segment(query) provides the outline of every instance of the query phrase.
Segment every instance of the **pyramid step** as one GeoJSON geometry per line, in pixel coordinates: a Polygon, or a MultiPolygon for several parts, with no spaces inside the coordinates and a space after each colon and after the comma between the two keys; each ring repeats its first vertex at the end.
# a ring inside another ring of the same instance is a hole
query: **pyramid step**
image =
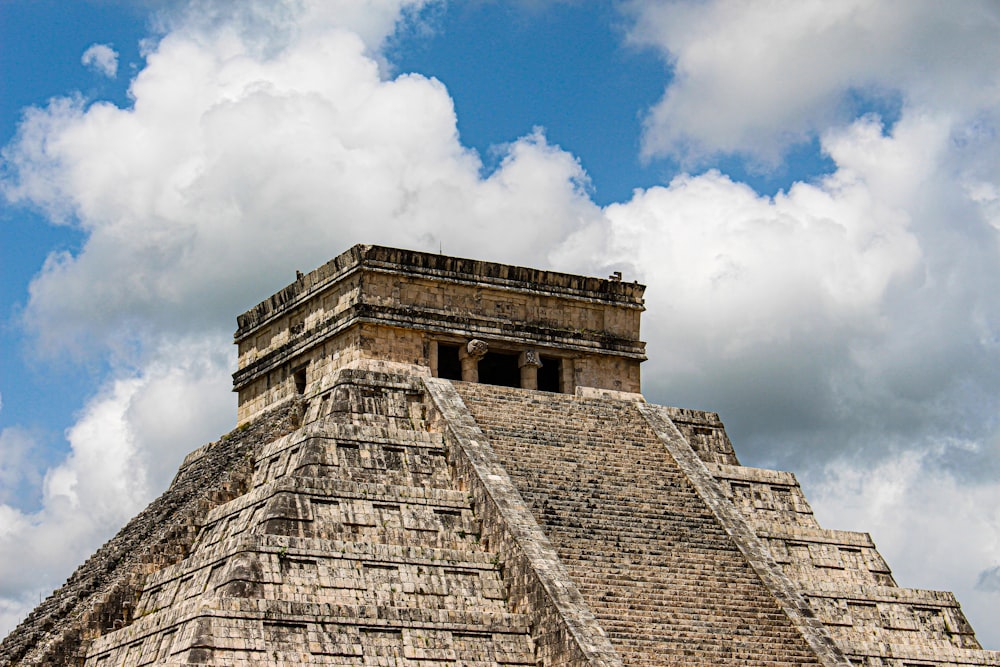
{"type": "MultiPolygon", "coordinates": [[[[527,618],[519,614],[410,608],[370,605],[321,604],[286,601],[204,597],[176,604],[166,613],[149,615],[118,631],[95,640],[88,654],[96,664],[147,664],[138,660],[130,661],[128,656],[175,656],[194,649],[224,653],[228,664],[238,664],[241,655],[257,664],[274,658],[265,652],[295,647],[297,651],[316,649],[318,654],[332,654],[339,648],[342,655],[372,655],[374,646],[383,643],[364,640],[382,637],[391,640],[402,648],[410,646],[410,655],[420,655],[412,650],[430,642],[458,644],[477,642],[499,659],[493,664],[532,664],[527,618]]],[[[459,645],[459,653],[476,653],[466,650],[459,645]]]]}

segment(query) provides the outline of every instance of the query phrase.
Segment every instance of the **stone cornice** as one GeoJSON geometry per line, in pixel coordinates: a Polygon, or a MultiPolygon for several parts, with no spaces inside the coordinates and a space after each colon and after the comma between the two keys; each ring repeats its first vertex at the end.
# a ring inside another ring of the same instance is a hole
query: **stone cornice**
{"type": "Polygon", "coordinates": [[[646,286],[634,283],[588,277],[503,264],[372,245],[356,245],[317,269],[301,276],[296,281],[237,317],[238,328],[234,336],[237,343],[251,335],[259,328],[358,271],[366,271],[429,278],[443,282],[533,293],[543,296],[615,305],[622,308],[644,310],[642,296],[646,286]]]}

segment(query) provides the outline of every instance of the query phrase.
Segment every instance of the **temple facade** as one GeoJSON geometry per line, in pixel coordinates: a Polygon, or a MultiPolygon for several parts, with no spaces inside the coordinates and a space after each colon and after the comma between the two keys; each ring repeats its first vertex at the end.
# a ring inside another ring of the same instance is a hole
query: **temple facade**
{"type": "Polygon", "coordinates": [[[628,392],[640,392],[639,364],[646,358],[638,335],[644,285],[626,283],[391,248],[357,245],[309,274],[299,274],[297,281],[238,317],[235,339],[239,352],[239,369],[234,376],[234,388],[239,394],[239,422],[245,422],[270,407],[293,396],[323,392],[323,382],[338,370],[365,360],[401,364],[434,377],[567,393],[581,386],[628,392]]]}

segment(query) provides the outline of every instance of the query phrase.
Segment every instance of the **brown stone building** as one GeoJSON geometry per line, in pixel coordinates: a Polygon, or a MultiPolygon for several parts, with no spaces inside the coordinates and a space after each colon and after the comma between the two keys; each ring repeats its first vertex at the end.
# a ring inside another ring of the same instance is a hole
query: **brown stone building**
{"type": "Polygon", "coordinates": [[[1000,654],[982,650],[951,593],[899,588],[868,535],[820,528],[792,474],[741,466],[717,414],[651,405],[640,395],[642,285],[373,246],[356,246],[237,318],[239,427],[188,455],[170,488],[105,545],[0,645],[0,665],[295,665],[444,667],[502,665],[863,665],[874,666],[1000,665],[1000,654]]]}

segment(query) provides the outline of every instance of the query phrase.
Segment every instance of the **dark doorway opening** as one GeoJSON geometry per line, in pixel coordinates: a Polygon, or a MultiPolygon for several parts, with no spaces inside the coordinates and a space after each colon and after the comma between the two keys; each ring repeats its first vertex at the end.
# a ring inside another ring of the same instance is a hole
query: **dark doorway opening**
{"type": "Polygon", "coordinates": [[[300,367],[293,372],[296,392],[297,394],[301,395],[305,393],[307,383],[306,378],[306,367],[300,367]]]}
{"type": "Polygon", "coordinates": [[[459,354],[460,347],[457,345],[453,345],[438,343],[437,374],[439,378],[462,381],[462,372],[459,354]]]}
{"type": "Polygon", "coordinates": [[[538,370],[537,385],[539,390],[559,393],[562,390],[561,386],[562,364],[561,359],[552,357],[542,356],[540,358],[542,365],[538,370]]]}
{"type": "Polygon", "coordinates": [[[479,383],[520,388],[520,370],[518,366],[518,354],[512,354],[496,352],[489,352],[478,362],[479,383]]]}

